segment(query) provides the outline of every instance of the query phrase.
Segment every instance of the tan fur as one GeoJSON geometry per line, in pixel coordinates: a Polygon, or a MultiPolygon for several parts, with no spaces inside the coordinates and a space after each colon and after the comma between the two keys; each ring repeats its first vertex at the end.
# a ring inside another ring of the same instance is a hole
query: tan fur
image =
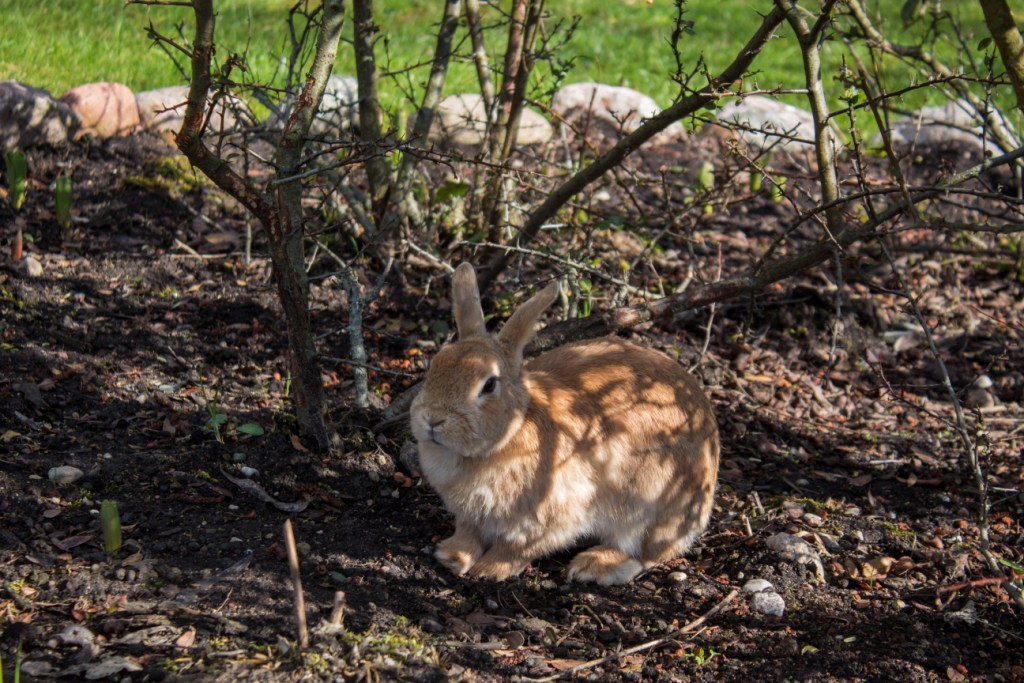
{"type": "Polygon", "coordinates": [[[422,391],[411,406],[411,421],[424,474],[456,518],[456,533],[438,544],[436,558],[455,573],[500,580],[521,572],[529,562],[588,538],[601,544],[578,554],[569,565],[569,579],[607,584],[627,582],[642,570],[685,552],[706,526],[711,512],[719,459],[718,433],[711,406],[698,382],[665,354],[614,337],[563,346],[523,364],[522,353],[537,319],[558,294],[553,284],[520,307],[497,336],[485,333],[475,275],[470,265],[462,264],[453,278],[453,299],[460,340],[444,347],[433,360],[422,391]],[[498,378],[493,394],[481,394],[489,376],[498,378]]]}

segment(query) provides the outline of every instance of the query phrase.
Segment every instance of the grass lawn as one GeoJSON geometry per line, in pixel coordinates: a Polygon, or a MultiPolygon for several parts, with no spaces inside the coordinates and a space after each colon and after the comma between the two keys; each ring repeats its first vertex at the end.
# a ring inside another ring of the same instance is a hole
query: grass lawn
{"type": "MultiPolygon", "coordinates": [[[[0,78],[13,78],[58,94],[79,83],[101,80],[121,81],[137,91],[186,81],[165,51],[148,40],[146,28],[150,21],[164,34],[175,36],[179,29],[190,37],[192,30],[191,11],[181,7],[124,6],[121,0],[46,0],[0,0],[6,26],[0,34],[0,78]]],[[[663,107],[672,101],[677,89],[669,77],[676,64],[668,41],[676,11],[672,0],[560,0],[546,3],[552,18],[546,26],[553,26],[557,17],[583,17],[572,41],[556,55],[575,64],[566,81],[592,80],[634,87],[653,96],[663,107]]],[[[290,3],[285,0],[218,0],[218,55],[245,51],[254,74],[264,82],[278,75],[286,49],[284,25],[290,3]]],[[[770,10],[771,0],[690,0],[686,17],[695,22],[694,33],[680,44],[684,65],[694,65],[702,52],[712,73],[726,65],[760,22],[760,15],[770,10]]],[[[377,21],[388,41],[377,48],[381,65],[388,54],[392,68],[429,62],[434,46],[432,31],[442,12],[439,0],[377,0],[377,21]]],[[[804,85],[799,52],[787,29],[755,63],[757,73],[747,86],[796,88],[804,85]]],[[[977,2],[950,2],[943,7],[961,17],[972,59],[982,61],[976,44],[987,34],[977,2]]],[[[903,0],[868,0],[869,9],[881,17],[878,23],[895,43],[912,39],[899,18],[903,0]]],[[[389,108],[401,102],[403,88],[418,92],[427,75],[427,66],[381,82],[383,104],[389,108]]],[[[835,40],[826,44],[824,73],[830,96],[837,97],[843,88],[832,78],[847,48],[835,40]]],[[[452,64],[446,92],[462,92],[476,88],[475,72],[464,60],[452,64]]],[[[343,44],[334,73],[354,75],[354,63],[350,47],[343,44]]],[[[957,48],[940,38],[936,51],[952,65],[957,48]]],[[[908,106],[920,105],[929,94],[927,90],[908,97],[908,106]]],[[[908,76],[897,67],[890,88],[907,82],[908,76]]],[[[489,35],[489,47],[501,47],[503,30],[489,35]]],[[[541,68],[537,93],[551,84],[541,68]]],[[[493,8],[484,7],[488,18],[496,17],[493,8]]],[[[492,62],[500,62],[498,52],[492,49],[492,62]]]]}

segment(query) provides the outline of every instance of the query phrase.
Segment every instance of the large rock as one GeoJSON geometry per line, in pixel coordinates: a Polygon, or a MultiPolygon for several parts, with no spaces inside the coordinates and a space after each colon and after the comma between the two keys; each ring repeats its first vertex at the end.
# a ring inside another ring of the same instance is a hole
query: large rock
{"type": "Polygon", "coordinates": [[[810,113],[797,107],[766,96],[752,95],[727,103],[718,110],[717,117],[720,122],[733,125],[740,139],[749,147],[758,153],[770,150],[797,152],[813,151],[814,129],[813,117],[810,113]]]}
{"type": "MultiPolygon", "coordinates": [[[[430,135],[431,140],[443,139],[450,143],[466,146],[478,146],[484,142],[486,129],[487,115],[485,104],[481,95],[474,93],[466,93],[444,97],[438,105],[430,135]]],[[[517,145],[542,144],[551,139],[553,130],[549,122],[540,113],[525,107],[521,115],[516,141],[517,145]]]]}
{"type": "MultiPolygon", "coordinates": [[[[960,143],[980,151],[984,143],[985,132],[983,128],[981,119],[970,104],[962,100],[951,100],[942,105],[922,108],[913,115],[895,120],[890,132],[893,145],[898,149],[906,149],[913,145],[938,146],[949,146],[960,143]]],[[[872,142],[878,147],[882,144],[881,135],[876,135],[872,142]]],[[[990,134],[987,143],[990,147],[994,144],[990,134]]],[[[1005,120],[998,114],[1000,120],[1005,124],[1005,120]]]]}
{"type": "MultiPolygon", "coordinates": [[[[319,110],[311,124],[309,133],[310,137],[336,139],[344,132],[358,126],[358,87],[356,77],[332,75],[327,81],[319,110]]],[[[267,130],[279,133],[287,117],[290,113],[294,97],[290,95],[283,102],[278,112],[272,112],[266,122],[267,130]]]]}
{"type": "Polygon", "coordinates": [[[73,138],[81,126],[81,121],[76,113],[64,103],[55,99],[45,90],[34,88],[13,80],[0,81],[0,146],[3,150],[24,149],[40,145],[60,146],[73,138]]]}
{"type": "MultiPolygon", "coordinates": [[[[553,111],[567,120],[577,120],[585,116],[593,117],[610,124],[625,134],[633,132],[647,119],[662,111],[652,98],[640,92],[630,88],[590,82],[584,82],[567,85],[558,90],[552,98],[551,107],[553,111]]],[[[659,144],[676,140],[685,136],[685,130],[678,122],[674,122],[655,137],[654,141],[659,144]]]]}
{"type": "Polygon", "coordinates": [[[79,115],[83,128],[82,132],[101,137],[111,137],[128,134],[140,125],[139,112],[133,91],[123,84],[111,82],[99,82],[80,85],[65,92],[60,99],[79,115]]]}
{"type": "MultiPolygon", "coordinates": [[[[144,128],[152,130],[177,132],[182,126],[188,95],[188,86],[180,85],[161,88],[137,93],[135,97],[139,112],[141,124],[144,128]]],[[[240,120],[246,125],[252,124],[254,118],[245,102],[234,96],[219,99],[210,118],[209,127],[210,132],[234,132],[239,125],[240,120]]]]}
{"type": "Polygon", "coordinates": [[[140,92],[136,94],[136,101],[139,112],[141,125],[146,129],[160,131],[179,131],[182,122],[188,93],[188,86],[168,86],[162,88],[140,92]]]}
{"type": "Polygon", "coordinates": [[[311,127],[311,134],[316,136],[337,137],[340,133],[358,125],[358,84],[356,78],[349,76],[334,76],[328,79],[320,107],[311,127]]]}

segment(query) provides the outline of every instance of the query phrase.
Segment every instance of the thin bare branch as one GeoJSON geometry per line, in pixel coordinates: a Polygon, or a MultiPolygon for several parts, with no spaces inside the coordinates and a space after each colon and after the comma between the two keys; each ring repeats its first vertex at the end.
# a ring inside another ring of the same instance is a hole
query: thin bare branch
{"type": "MultiPolygon", "coordinates": [[[[751,268],[722,280],[690,287],[685,291],[651,302],[616,308],[589,319],[571,320],[555,324],[538,332],[534,347],[540,349],[549,348],[568,341],[599,336],[635,326],[660,316],[673,314],[718,302],[755,294],[773,283],[821,264],[833,256],[837,248],[842,249],[877,233],[881,227],[902,213],[905,207],[900,203],[878,213],[874,220],[863,223],[848,223],[830,237],[826,236],[809,246],[791,255],[756,264],[751,268]]],[[[955,175],[947,183],[912,195],[912,201],[918,202],[938,196],[951,190],[989,169],[1024,157],[1024,147],[1012,153],[991,159],[955,175]]]]}
{"type": "MultiPolygon", "coordinates": [[[[353,0],[354,24],[354,46],[358,94],[359,132],[361,140],[367,145],[378,145],[383,138],[383,126],[378,94],[378,77],[375,52],[375,38],[379,29],[375,23],[373,0],[353,0]]],[[[387,191],[391,173],[390,162],[381,155],[371,155],[365,162],[370,195],[374,213],[379,216],[382,211],[380,205],[387,191]]]]}
{"type": "MultiPolygon", "coordinates": [[[[741,79],[755,59],[763,50],[785,17],[777,7],[764,17],[760,26],[729,66],[698,92],[682,97],[670,107],[648,119],[634,131],[623,138],[611,149],[580,170],[552,192],[542,204],[534,210],[519,232],[518,239],[520,243],[532,241],[546,222],[570,199],[617,165],[627,156],[675,121],[695,113],[719,97],[741,79]]],[[[492,255],[485,269],[478,273],[480,288],[485,288],[505,269],[512,252],[505,250],[492,251],[492,255]]]]}
{"type": "MultiPolygon", "coordinates": [[[[449,63],[451,58],[453,39],[458,23],[462,0],[444,0],[444,12],[438,32],[436,46],[426,89],[412,129],[409,135],[410,147],[425,149],[437,107],[440,101],[449,63]]],[[[391,199],[395,205],[382,219],[381,232],[388,236],[406,218],[416,223],[420,212],[419,208],[412,196],[410,190],[419,160],[415,154],[404,153],[391,188],[391,199]]]]}

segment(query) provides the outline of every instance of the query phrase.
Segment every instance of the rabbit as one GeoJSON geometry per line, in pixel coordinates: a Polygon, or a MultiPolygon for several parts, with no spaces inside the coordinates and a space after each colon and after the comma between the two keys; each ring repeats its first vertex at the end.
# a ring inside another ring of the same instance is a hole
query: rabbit
{"type": "Polygon", "coordinates": [[[422,472],[455,518],[455,534],[437,544],[434,557],[455,574],[501,581],[521,573],[532,561],[590,538],[600,543],[575,555],[568,566],[567,579],[609,585],[626,583],[646,569],[684,553],[706,527],[712,510],[720,452],[718,431],[710,402],[698,382],[673,359],[658,351],[612,337],[564,345],[525,363],[522,355],[539,317],[558,296],[558,282],[552,283],[517,309],[497,335],[487,334],[474,268],[463,262],[453,274],[452,296],[458,339],[444,346],[430,363],[421,391],[410,406],[411,429],[416,439],[422,472]]]}

